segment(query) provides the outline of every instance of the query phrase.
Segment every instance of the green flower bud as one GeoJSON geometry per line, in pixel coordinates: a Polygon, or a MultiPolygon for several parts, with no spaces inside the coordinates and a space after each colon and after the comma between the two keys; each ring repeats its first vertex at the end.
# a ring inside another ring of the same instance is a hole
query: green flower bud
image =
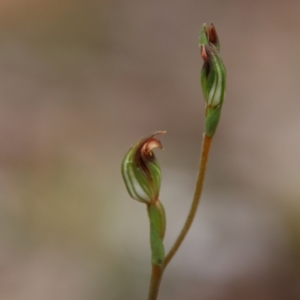
{"type": "Polygon", "coordinates": [[[201,31],[199,40],[200,44],[200,54],[204,61],[204,63],[200,75],[200,80],[206,104],[205,134],[211,137],[214,135],[220,118],[222,106],[225,94],[226,84],[226,70],[222,60],[219,54],[220,50],[220,45],[218,36],[214,25],[211,23],[210,27],[204,24],[201,31]]]}
{"type": "Polygon", "coordinates": [[[162,149],[162,145],[160,141],[154,137],[157,135],[165,133],[165,131],[157,131],[151,135],[138,141],[137,143],[132,146],[126,154],[122,162],[121,170],[124,182],[128,192],[133,199],[148,204],[154,203],[158,199],[161,181],[161,171],[154,154],[152,150],[158,148],[162,149]]]}

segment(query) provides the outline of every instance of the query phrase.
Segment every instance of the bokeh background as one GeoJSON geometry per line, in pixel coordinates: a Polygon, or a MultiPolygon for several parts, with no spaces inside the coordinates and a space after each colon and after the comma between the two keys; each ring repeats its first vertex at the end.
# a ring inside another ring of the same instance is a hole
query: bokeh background
{"type": "Polygon", "coordinates": [[[155,151],[163,171],[161,198],[167,212],[166,249],[170,248],[186,217],[192,197],[199,156],[204,118],[204,103],[199,84],[199,72],[202,62],[199,56],[198,37],[202,23],[215,22],[221,41],[221,53],[227,69],[228,86],[221,122],[213,142],[203,196],[197,217],[185,242],[166,271],[161,287],[160,300],[236,300],[295,300],[300,299],[300,100],[300,0],[277,1],[265,0],[194,1],[164,0],[159,1],[119,0],[108,1],[102,0],[0,0],[0,298],[4,300],[93,300],[146,299],[150,273],[149,229],[145,206],[130,199],[122,182],[120,164],[124,154],[133,142],[155,130],[167,130],[167,135],[161,137],[165,151],[155,151]]]}

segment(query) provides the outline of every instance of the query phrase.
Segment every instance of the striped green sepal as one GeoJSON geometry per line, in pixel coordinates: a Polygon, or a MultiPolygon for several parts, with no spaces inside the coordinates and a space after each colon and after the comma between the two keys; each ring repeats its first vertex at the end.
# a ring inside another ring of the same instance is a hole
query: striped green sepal
{"type": "Polygon", "coordinates": [[[154,154],[152,150],[158,148],[162,149],[161,142],[154,137],[159,134],[166,133],[163,131],[158,131],[147,137],[140,140],[129,149],[122,162],[121,170],[124,182],[128,192],[131,197],[136,200],[148,204],[153,203],[158,199],[161,181],[161,171],[154,154]]]}
{"type": "Polygon", "coordinates": [[[226,72],[225,67],[222,60],[214,46],[210,45],[201,45],[201,55],[204,61],[200,76],[201,84],[205,100],[208,106],[212,107],[216,107],[222,104],[224,99],[226,86],[226,72]]]}

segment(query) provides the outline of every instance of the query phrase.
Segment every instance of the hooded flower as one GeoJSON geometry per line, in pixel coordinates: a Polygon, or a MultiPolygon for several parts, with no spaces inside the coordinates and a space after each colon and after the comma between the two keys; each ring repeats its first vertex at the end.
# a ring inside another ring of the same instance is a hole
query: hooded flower
{"type": "Polygon", "coordinates": [[[157,131],[149,136],[140,140],[129,149],[122,162],[121,170],[124,182],[130,196],[136,200],[148,204],[154,203],[158,199],[161,181],[161,171],[153,151],[154,148],[158,148],[162,149],[162,145],[160,141],[156,139],[156,135],[166,133],[163,131],[157,131]]]}

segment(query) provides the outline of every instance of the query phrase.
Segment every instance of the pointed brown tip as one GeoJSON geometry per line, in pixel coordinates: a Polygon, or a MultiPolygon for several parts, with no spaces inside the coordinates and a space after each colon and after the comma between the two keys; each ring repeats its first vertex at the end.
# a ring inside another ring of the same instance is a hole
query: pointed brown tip
{"type": "Polygon", "coordinates": [[[201,45],[201,49],[200,50],[201,52],[200,53],[203,60],[206,61],[208,57],[207,54],[206,50],[204,45],[201,45]]]}

